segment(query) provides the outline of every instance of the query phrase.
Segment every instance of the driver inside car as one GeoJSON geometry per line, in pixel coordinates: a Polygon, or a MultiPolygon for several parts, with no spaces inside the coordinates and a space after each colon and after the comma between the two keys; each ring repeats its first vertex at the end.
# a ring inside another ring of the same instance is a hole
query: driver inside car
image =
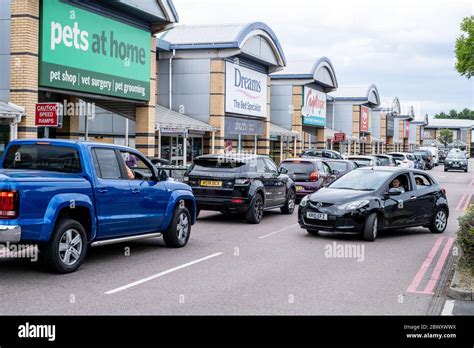
{"type": "Polygon", "coordinates": [[[403,194],[405,191],[404,187],[402,186],[399,178],[397,178],[399,177],[395,178],[392,182],[390,186],[392,187],[390,188],[395,188],[399,189],[403,194]]]}

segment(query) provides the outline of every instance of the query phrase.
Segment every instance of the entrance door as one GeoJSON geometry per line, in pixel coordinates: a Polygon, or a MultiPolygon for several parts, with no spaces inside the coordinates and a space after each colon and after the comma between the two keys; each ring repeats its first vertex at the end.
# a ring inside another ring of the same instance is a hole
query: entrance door
{"type": "Polygon", "coordinates": [[[0,123],[0,156],[3,156],[5,149],[10,140],[10,128],[9,124],[3,124],[3,121],[1,125],[0,123]]]}
{"type": "Polygon", "coordinates": [[[184,138],[182,137],[176,136],[172,136],[171,139],[171,163],[174,165],[183,165],[184,161],[184,138]]]}

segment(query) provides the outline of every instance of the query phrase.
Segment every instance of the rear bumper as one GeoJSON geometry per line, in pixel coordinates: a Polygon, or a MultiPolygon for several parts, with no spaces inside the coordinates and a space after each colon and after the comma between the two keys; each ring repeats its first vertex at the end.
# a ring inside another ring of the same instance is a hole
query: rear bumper
{"type": "Polygon", "coordinates": [[[221,211],[242,212],[246,212],[249,208],[251,204],[251,199],[238,197],[234,198],[213,197],[205,196],[195,196],[196,201],[198,209],[202,210],[221,211]]]}
{"type": "Polygon", "coordinates": [[[307,182],[295,182],[296,193],[296,197],[297,199],[301,199],[306,196],[315,192],[319,190],[320,187],[316,184],[310,185],[309,186],[307,182]]]}
{"type": "Polygon", "coordinates": [[[16,243],[20,242],[21,238],[21,227],[17,225],[0,225],[0,243],[16,243]]]}

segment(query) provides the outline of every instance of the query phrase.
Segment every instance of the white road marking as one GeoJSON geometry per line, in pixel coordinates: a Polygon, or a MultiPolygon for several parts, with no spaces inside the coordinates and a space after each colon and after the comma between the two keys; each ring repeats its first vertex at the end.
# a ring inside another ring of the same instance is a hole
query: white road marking
{"type": "Polygon", "coordinates": [[[198,259],[176,267],[172,268],[151,276],[142,279],[123,286],[106,292],[104,293],[107,295],[113,294],[122,291],[136,286],[163,276],[179,270],[193,265],[210,259],[219,256],[223,254],[222,251],[214,254],[198,259]]]}
{"type": "Polygon", "coordinates": [[[270,233],[262,236],[258,237],[259,239],[263,239],[272,235],[282,232],[286,230],[294,227],[299,226],[299,224],[295,224],[288,226],[284,228],[270,233]]]}
{"type": "Polygon", "coordinates": [[[455,302],[454,300],[447,300],[443,309],[441,315],[445,316],[449,316],[453,315],[453,311],[455,302]]]}

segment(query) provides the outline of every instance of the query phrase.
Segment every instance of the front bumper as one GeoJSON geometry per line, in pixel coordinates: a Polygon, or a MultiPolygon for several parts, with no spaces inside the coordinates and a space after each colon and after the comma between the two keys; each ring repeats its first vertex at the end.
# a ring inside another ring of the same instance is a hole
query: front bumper
{"type": "Polygon", "coordinates": [[[0,225],[0,243],[16,243],[20,242],[21,238],[21,227],[17,225],[0,225]]]}
{"type": "Polygon", "coordinates": [[[448,169],[457,170],[466,170],[468,168],[468,164],[467,163],[461,164],[463,163],[456,165],[451,163],[449,164],[445,162],[444,164],[444,168],[450,170],[448,169]]]}
{"type": "Polygon", "coordinates": [[[307,206],[298,210],[298,221],[301,228],[308,229],[321,230],[331,232],[356,234],[361,232],[363,229],[367,215],[364,211],[358,210],[349,212],[345,211],[339,212],[334,208],[330,209],[318,209],[307,206]],[[307,212],[314,212],[327,214],[327,220],[308,219],[306,215],[307,212]]]}

